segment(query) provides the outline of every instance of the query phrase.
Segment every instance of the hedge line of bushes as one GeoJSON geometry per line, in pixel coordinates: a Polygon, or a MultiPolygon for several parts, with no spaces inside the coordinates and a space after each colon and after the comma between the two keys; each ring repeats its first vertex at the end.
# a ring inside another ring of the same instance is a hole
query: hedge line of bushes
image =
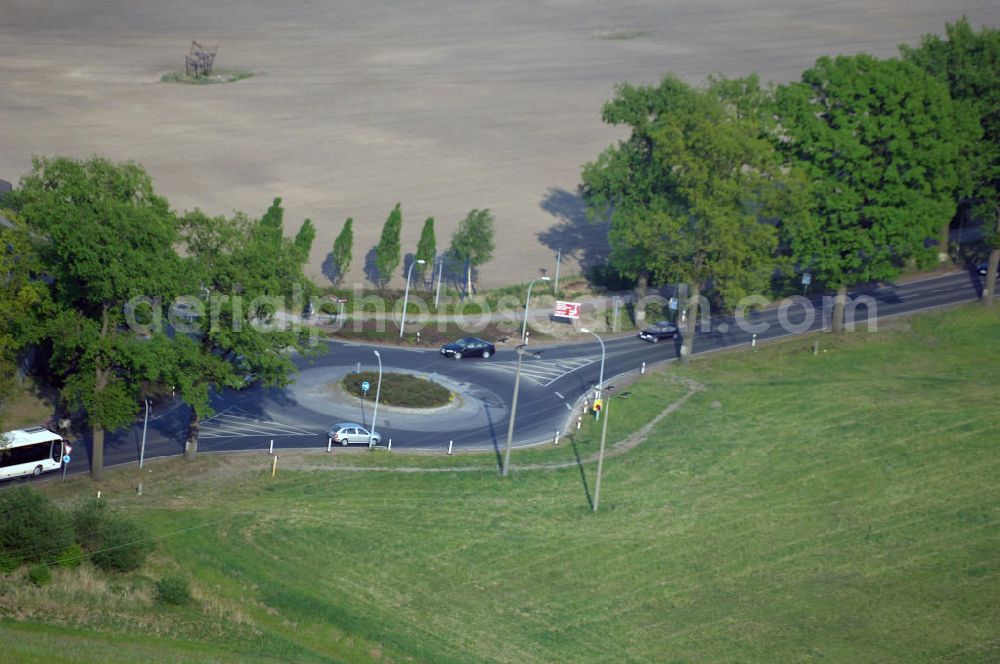
{"type": "Polygon", "coordinates": [[[0,572],[8,573],[26,563],[35,563],[30,576],[32,582],[41,585],[48,581],[49,576],[38,567],[54,565],[68,569],[79,565],[86,556],[101,570],[127,573],[140,567],[154,548],[153,542],[146,531],[135,522],[98,499],[85,499],[68,512],[61,509],[45,495],[29,487],[16,487],[0,493],[0,572]]]}

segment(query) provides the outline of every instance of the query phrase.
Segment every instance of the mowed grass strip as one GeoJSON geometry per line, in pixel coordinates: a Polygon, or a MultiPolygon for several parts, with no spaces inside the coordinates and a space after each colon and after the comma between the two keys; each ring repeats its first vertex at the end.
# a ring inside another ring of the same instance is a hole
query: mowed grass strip
{"type": "MultiPolygon", "coordinates": [[[[570,442],[532,454],[581,458],[581,465],[515,472],[501,479],[488,454],[481,469],[447,472],[280,471],[272,481],[262,459],[258,470],[171,479],[159,492],[153,482],[143,498],[118,493],[117,502],[136,510],[162,536],[159,553],[165,564],[190,572],[197,592],[223,606],[238,604],[260,641],[254,655],[297,660],[480,662],[594,662],[806,661],[867,662],[990,661],[1000,658],[1000,505],[998,436],[1000,432],[1000,311],[968,307],[884,325],[880,332],[820,337],[820,354],[813,355],[811,339],[794,339],[748,352],[724,354],[665,370],[708,386],[660,423],[642,445],[606,461],[599,514],[590,510],[595,465],[570,442]]],[[[634,396],[611,404],[608,440],[617,442],[678,396],[676,383],[659,373],[629,388],[634,396]],[[642,417],[629,404],[644,404],[642,417]]],[[[23,610],[27,618],[57,620],[66,608],[23,610]]],[[[578,440],[594,440],[596,426],[588,421],[578,440]]],[[[43,589],[22,601],[45,606],[43,589]]],[[[182,638],[189,634],[177,620],[171,628],[182,638]]],[[[5,624],[12,639],[21,628],[5,624]]]]}
{"type": "Polygon", "coordinates": [[[378,372],[348,373],[342,380],[342,385],[346,391],[356,397],[374,400],[378,390],[379,403],[386,405],[413,408],[434,408],[446,405],[453,399],[452,393],[446,388],[434,382],[405,373],[385,372],[380,376],[378,372]],[[366,392],[361,387],[367,383],[369,388],[366,392]],[[381,390],[377,389],[381,378],[381,390]]]}

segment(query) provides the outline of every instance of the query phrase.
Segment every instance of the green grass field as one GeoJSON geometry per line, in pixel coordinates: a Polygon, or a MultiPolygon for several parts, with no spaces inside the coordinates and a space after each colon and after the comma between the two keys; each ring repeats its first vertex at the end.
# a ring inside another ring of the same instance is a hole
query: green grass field
{"type": "MultiPolygon", "coordinates": [[[[141,574],[109,578],[92,570],[56,571],[51,586],[30,588],[19,576],[0,578],[0,633],[6,661],[603,662],[979,662],[1000,660],[1000,311],[970,307],[884,324],[880,333],[820,337],[822,352],[813,356],[811,337],[699,360],[687,368],[671,367],[631,386],[632,397],[611,402],[610,439],[619,442],[688,391],[684,378],[706,386],[654,427],[647,440],[606,460],[600,514],[590,512],[597,430],[592,422],[572,440],[516,454],[512,478],[499,478],[493,455],[407,457],[382,453],[294,456],[271,478],[268,456],[203,457],[193,466],[174,460],[150,465],[143,497],[135,496],[136,469],[117,470],[103,487],[111,501],[135,514],[159,536],[157,552],[141,574]],[[191,576],[195,603],[170,609],[153,603],[151,586],[162,573],[181,571],[191,576]]],[[[45,487],[60,502],[92,487],[85,478],[45,487]]]]}

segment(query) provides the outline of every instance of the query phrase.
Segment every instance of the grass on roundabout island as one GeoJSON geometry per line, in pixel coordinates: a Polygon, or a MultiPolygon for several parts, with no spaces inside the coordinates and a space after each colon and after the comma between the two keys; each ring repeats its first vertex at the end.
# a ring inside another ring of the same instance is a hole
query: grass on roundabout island
{"type": "MultiPolygon", "coordinates": [[[[157,536],[157,552],[140,574],[106,577],[89,568],[53,571],[53,583],[35,589],[19,571],[0,580],[0,637],[13,661],[118,661],[432,661],[436,662],[777,661],[992,661],[999,658],[997,587],[1000,570],[997,376],[1000,371],[1000,308],[967,307],[882,323],[878,332],[798,337],[744,351],[716,354],[648,375],[609,405],[609,445],[627,438],[686,391],[683,380],[706,386],[654,427],[639,446],[605,460],[600,513],[591,512],[598,424],[590,418],[556,446],[515,453],[512,476],[500,478],[494,453],[450,457],[368,452],[282,456],[274,479],[268,455],[202,455],[195,465],[174,459],[109,472],[101,487],[109,501],[142,520],[157,536]],[[189,576],[196,601],[186,608],[155,605],[150,588],[166,572],[189,576]],[[394,472],[348,470],[333,464],[382,465],[394,472]]],[[[36,485],[67,505],[95,487],[85,477],[36,485]]]]}
{"type": "MultiPolygon", "coordinates": [[[[435,408],[445,406],[453,401],[454,395],[446,388],[434,382],[409,374],[393,372],[384,372],[381,377],[381,388],[379,394],[379,404],[407,408],[435,408]]],[[[374,401],[379,383],[379,372],[348,373],[342,380],[341,384],[345,391],[354,396],[374,401]],[[370,386],[366,393],[361,387],[366,383],[370,386]]]]}

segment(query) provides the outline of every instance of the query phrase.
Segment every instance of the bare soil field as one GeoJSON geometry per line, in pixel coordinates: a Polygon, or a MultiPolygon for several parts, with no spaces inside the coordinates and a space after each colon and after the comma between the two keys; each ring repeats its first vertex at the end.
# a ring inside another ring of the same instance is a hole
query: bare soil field
{"type": "Polygon", "coordinates": [[[414,251],[423,219],[435,216],[440,249],[470,208],[491,208],[497,219],[497,251],[479,277],[485,287],[524,281],[553,268],[557,247],[566,255],[563,275],[603,260],[606,228],[586,224],[576,192],[580,167],[621,135],[601,122],[599,110],[618,82],[655,83],[669,70],[694,83],[715,72],[737,77],[757,70],[765,80],[789,81],[823,54],[867,52],[890,57],[901,42],[913,42],[965,14],[974,25],[1000,25],[998,0],[622,0],[549,0],[464,3],[441,0],[400,1],[126,0],[0,0],[0,178],[15,181],[30,169],[31,155],[102,156],[139,161],[154,177],[158,190],[179,210],[197,207],[216,215],[241,210],[259,216],[276,195],[284,199],[287,232],[293,233],[306,216],[318,226],[309,272],[325,285],[330,247],[346,216],[355,219],[354,266],[345,282],[362,282],[365,259],[394,203],[403,203],[403,251],[414,251]],[[192,39],[218,48],[217,67],[252,70],[254,77],[230,84],[196,86],[160,83],[162,74],[181,69],[192,39]]]}

